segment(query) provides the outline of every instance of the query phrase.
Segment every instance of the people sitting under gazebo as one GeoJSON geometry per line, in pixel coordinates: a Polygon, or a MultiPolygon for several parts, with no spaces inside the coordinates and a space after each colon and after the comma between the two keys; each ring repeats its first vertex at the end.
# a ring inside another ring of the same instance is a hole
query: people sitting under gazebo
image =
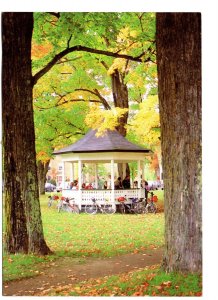
{"type": "Polygon", "coordinates": [[[113,131],[109,130],[102,136],[97,136],[95,130],[90,130],[84,137],[75,143],[67,147],[61,149],[54,152],[55,155],[60,155],[62,160],[62,192],[63,196],[74,198],[76,202],[80,207],[90,203],[93,197],[100,201],[105,201],[105,199],[110,199],[110,202],[116,205],[117,199],[121,196],[126,196],[128,199],[133,198],[139,198],[144,197],[144,190],[141,186],[141,175],[144,179],[144,169],[143,165],[145,157],[151,154],[150,150],[141,147],[130,142],[121,135],[115,130],[113,131]],[[91,163],[94,165],[94,189],[83,189],[83,165],[91,163]],[[66,165],[71,166],[71,183],[75,173],[74,166],[77,163],[78,182],[76,190],[72,189],[67,189],[64,182],[66,165]],[[100,164],[110,164],[110,172],[109,179],[107,182],[107,190],[105,185],[100,187],[99,185],[98,166],[100,164]],[[126,164],[131,162],[137,162],[137,174],[136,179],[138,185],[131,189],[128,174],[126,174],[126,164]],[[115,181],[115,168],[118,164],[121,165],[123,182],[122,182],[120,174],[115,181]]]}

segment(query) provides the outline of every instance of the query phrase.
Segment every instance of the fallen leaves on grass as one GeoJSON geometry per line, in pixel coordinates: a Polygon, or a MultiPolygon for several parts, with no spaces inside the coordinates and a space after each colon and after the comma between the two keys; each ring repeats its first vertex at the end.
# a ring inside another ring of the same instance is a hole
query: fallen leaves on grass
{"type": "MultiPolygon", "coordinates": [[[[183,275],[170,275],[160,271],[160,265],[153,265],[142,270],[132,271],[129,272],[111,276],[107,276],[100,278],[84,281],[75,285],[60,286],[51,290],[47,295],[52,296],[93,296],[145,296],[201,296],[201,276],[192,277],[191,274],[188,280],[188,289],[183,280],[188,277],[183,275]],[[189,283],[196,283],[194,285],[189,287],[189,283]],[[164,280],[164,279],[172,278],[172,280],[164,280]]],[[[39,295],[46,295],[45,290],[39,295]]]]}

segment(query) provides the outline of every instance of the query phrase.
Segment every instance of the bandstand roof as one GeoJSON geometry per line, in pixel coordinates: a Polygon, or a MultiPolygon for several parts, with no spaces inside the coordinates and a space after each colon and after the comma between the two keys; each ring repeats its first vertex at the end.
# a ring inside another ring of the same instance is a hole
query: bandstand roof
{"type": "Polygon", "coordinates": [[[54,151],[55,155],[63,154],[76,153],[87,153],[110,152],[126,152],[145,153],[150,154],[152,151],[139,146],[130,142],[119,133],[115,130],[109,130],[102,136],[96,137],[96,130],[90,130],[83,138],[71,145],[63,148],[59,150],[54,151]]]}

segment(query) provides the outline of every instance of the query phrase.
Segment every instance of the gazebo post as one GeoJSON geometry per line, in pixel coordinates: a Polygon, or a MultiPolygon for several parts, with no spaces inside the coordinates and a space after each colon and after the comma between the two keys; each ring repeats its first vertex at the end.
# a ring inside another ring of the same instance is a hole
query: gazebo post
{"type": "Polygon", "coordinates": [[[82,162],[80,159],[78,162],[78,184],[79,200],[79,207],[81,210],[82,196],[82,162]]]}
{"type": "Polygon", "coordinates": [[[142,161],[142,180],[145,180],[144,176],[145,178],[144,165],[144,161],[142,161]]]}
{"type": "Polygon", "coordinates": [[[111,163],[111,202],[114,203],[115,203],[115,199],[113,198],[115,198],[114,187],[114,161],[112,158],[111,163]]]}
{"type": "Polygon", "coordinates": [[[98,189],[98,166],[96,162],[94,165],[95,180],[95,188],[98,189]]]}
{"type": "Polygon", "coordinates": [[[65,162],[63,162],[62,165],[62,189],[66,188],[65,187],[65,162]]]}
{"type": "Polygon", "coordinates": [[[140,170],[141,162],[139,159],[137,162],[137,174],[138,188],[141,188],[141,181],[140,170]]]}
{"type": "Polygon", "coordinates": [[[69,163],[71,164],[70,171],[70,182],[73,182],[74,178],[74,163],[73,162],[69,163]]]}

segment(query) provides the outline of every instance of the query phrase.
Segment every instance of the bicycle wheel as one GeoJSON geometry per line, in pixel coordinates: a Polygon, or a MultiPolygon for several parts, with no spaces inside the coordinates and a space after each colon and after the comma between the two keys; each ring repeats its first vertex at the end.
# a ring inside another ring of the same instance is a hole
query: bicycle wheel
{"type": "Polygon", "coordinates": [[[156,215],[158,208],[156,204],[154,204],[154,205],[154,209],[153,213],[155,213],[156,215]]]}
{"type": "Polygon", "coordinates": [[[125,212],[125,207],[124,203],[122,203],[119,205],[119,209],[121,214],[125,214],[126,210],[125,212]]]}
{"type": "Polygon", "coordinates": [[[75,204],[72,208],[72,213],[79,214],[80,212],[79,207],[76,205],[75,204]]]}
{"type": "Polygon", "coordinates": [[[113,214],[117,211],[116,210],[111,204],[106,204],[103,208],[103,212],[107,214],[113,214]]]}
{"type": "Polygon", "coordinates": [[[60,202],[57,206],[57,209],[59,213],[60,213],[60,212],[62,209],[62,204],[60,202]]]}
{"type": "Polygon", "coordinates": [[[153,205],[149,204],[146,206],[146,210],[145,213],[156,213],[157,212],[157,208],[155,204],[153,205]]]}
{"type": "Polygon", "coordinates": [[[145,208],[145,213],[149,213],[150,211],[150,204],[148,203],[145,208]]]}
{"type": "Polygon", "coordinates": [[[137,203],[136,207],[134,208],[135,212],[135,213],[140,214],[144,214],[146,210],[145,206],[141,203],[137,203]]]}
{"type": "Polygon", "coordinates": [[[97,212],[97,205],[96,204],[92,204],[90,205],[86,205],[85,208],[85,212],[88,214],[96,214],[97,212]]]}
{"type": "Polygon", "coordinates": [[[67,212],[72,213],[73,212],[73,208],[69,206],[65,206],[64,210],[67,212]]]}

